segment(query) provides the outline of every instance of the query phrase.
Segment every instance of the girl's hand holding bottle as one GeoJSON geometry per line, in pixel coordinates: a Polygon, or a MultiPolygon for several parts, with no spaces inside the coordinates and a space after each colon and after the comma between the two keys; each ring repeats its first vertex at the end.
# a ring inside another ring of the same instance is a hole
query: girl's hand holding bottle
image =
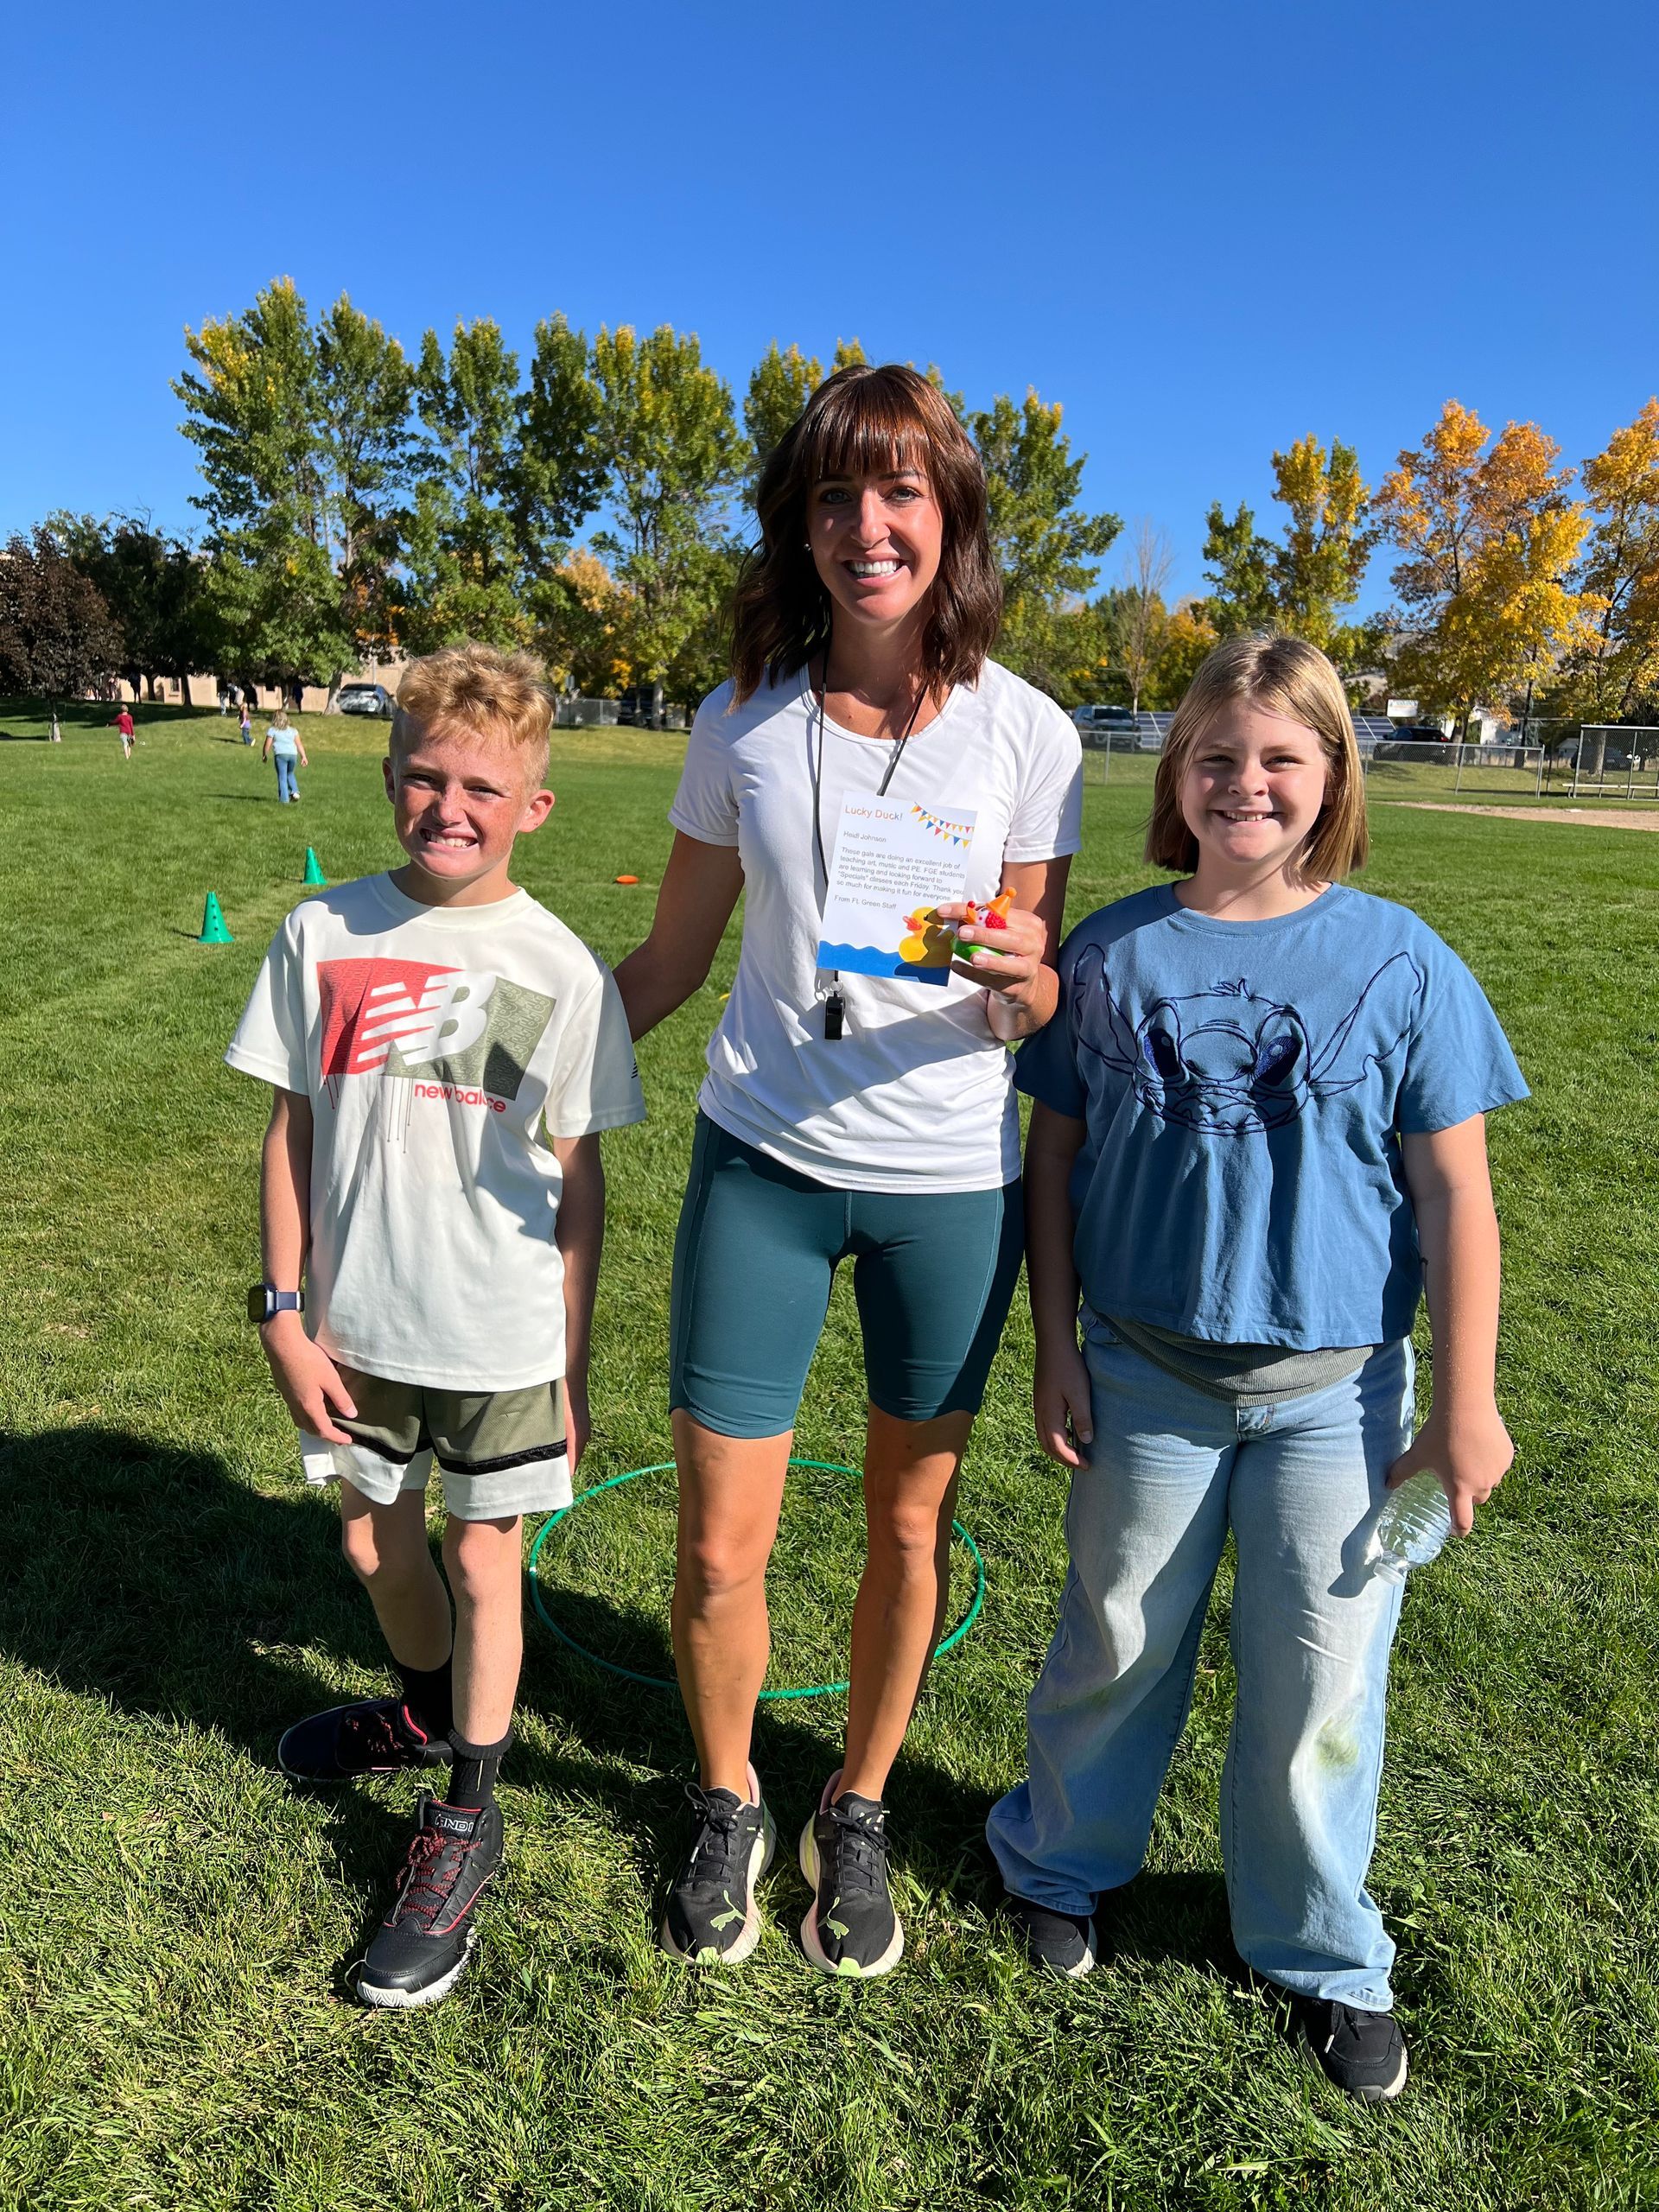
{"type": "Polygon", "coordinates": [[[1435,1407],[1414,1442],[1389,1471],[1389,1486],[1393,1491],[1422,1470],[1433,1470],[1446,1494],[1454,1534],[1466,1535],[1473,1526],[1475,1507],[1486,1503],[1514,1459],[1514,1446],[1493,1399],[1467,1406],[1435,1407]]]}

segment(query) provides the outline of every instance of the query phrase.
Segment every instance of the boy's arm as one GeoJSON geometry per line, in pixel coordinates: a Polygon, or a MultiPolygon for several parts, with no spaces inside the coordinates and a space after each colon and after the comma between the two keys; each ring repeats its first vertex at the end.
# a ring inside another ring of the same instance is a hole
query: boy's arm
{"type": "Polygon", "coordinates": [[[568,1464],[574,1475],[590,1435],[588,1388],[592,1319],[604,1234],[605,1182],[599,1135],[552,1140],[563,1179],[556,1222],[556,1239],[563,1259],[566,1351],[564,1382],[568,1464]]]}
{"type": "Polygon", "coordinates": [[[1033,1406],[1038,1441],[1046,1454],[1066,1466],[1083,1464],[1078,1448],[1092,1442],[1091,1396],[1088,1371],[1077,1342],[1079,1284],[1073,1257],[1074,1222],[1069,1192],[1069,1177],[1087,1130],[1083,1119],[1065,1116],[1038,1101],[1033,1105],[1025,1156],[1027,1285],[1036,1341],[1033,1406]]]}
{"type": "Polygon", "coordinates": [[[1392,1487],[1427,1467],[1433,1467],[1446,1491],[1457,1534],[1465,1535],[1472,1528],[1474,1507],[1488,1498],[1513,1460],[1514,1446],[1495,1403],[1495,1369],[1500,1286],[1499,1232],[1490,1185],[1484,1116],[1478,1115],[1447,1130],[1402,1135],[1403,1164],[1422,1250],[1433,1352],[1433,1394],[1430,1416],[1413,1444],[1389,1471],[1392,1487]]]}
{"type": "MultiPolygon", "coordinates": [[[[309,1239],[309,1194],[313,1112],[308,1096],[278,1087],[273,1090],[272,1109],[263,1147],[260,1198],[263,1279],[279,1291],[300,1288],[309,1239]]],[[[299,1313],[285,1311],[261,1325],[259,1333],[274,1381],[298,1427],[330,1442],[346,1443],[351,1440],[334,1425],[334,1412],[354,1417],[356,1408],[334,1363],[306,1333],[299,1313]]]]}

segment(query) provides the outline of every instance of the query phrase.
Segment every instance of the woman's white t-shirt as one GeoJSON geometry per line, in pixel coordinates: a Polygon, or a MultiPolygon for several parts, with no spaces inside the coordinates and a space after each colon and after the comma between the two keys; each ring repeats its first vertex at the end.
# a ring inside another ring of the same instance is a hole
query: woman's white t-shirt
{"type": "MultiPolygon", "coordinates": [[[[738,849],[746,882],[741,961],[729,1001],[709,1045],[701,1109],[728,1133],[822,1183],[848,1190],[956,1192],[1000,1187],[1019,1174],[1019,1131],[1008,1052],[989,1029],[983,989],[953,973],[945,986],[843,973],[838,982],[847,1008],[844,1036],[826,1040],[821,995],[830,982],[817,967],[822,886],[814,838],[813,772],[820,720],[804,671],[733,708],[729,683],[703,702],[694,723],[671,823],[697,842],[738,849]]],[[[906,744],[888,791],[944,815],[974,812],[965,896],[983,903],[998,894],[1005,865],[1071,855],[1081,844],[1081,748],[1077,729],[1056,703],[998,664],[987,662],[976,686],[955,688],[939,715],[906,744]]],[[[831,858],[844,793],[877,790],[895,748],[823,722],[821,810],[826,857],[831,858]]]]}

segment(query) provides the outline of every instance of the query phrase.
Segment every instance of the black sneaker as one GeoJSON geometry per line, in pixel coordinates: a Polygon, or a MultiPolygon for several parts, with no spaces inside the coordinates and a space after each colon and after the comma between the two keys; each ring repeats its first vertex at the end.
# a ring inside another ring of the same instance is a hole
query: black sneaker
{"type": "Polygon", "coordinates": [[[452,1755],[447,1738],[429,1736],[416,1722],[402,1698],[395,1695],[378,1700],[355,1701],[317,1713],[288,1728],[277,1745],[277,1764],[291,1779],[313,1783],[341,1783],[364,1777],[448,1764],[452,1755]]]}
{"type": "Polygon", "coordinates": [[[1294,1998],[1292,2020],[1305,2037],[1312,2055],[1330,2080],[1346,2093],[1369,2103],[1396,2097],[1404,2087],[1408,2073],[1407,2050],[1400,2026],[1390,2013],[1359,2009],[1338,2001],[1294,1998]]]}
{"type": "Polygon", "coordinates": [[[775,1847],[775,1829],[752,1766],[748,1770],[750,1801],[746,1802],[729,1790],[688,1784],[685,1792],[699,1816],[696,1834],[670,1893],[659,1935],[660,1948],[671,1955],[702,1965],[740,1964],[753,1953],[760,1939],[761,1922],[754,1887],[771,1863],[775,1847]]]}
{"type": "Polygon", "coordinates": [[[832,1794],[841,1780],[839,1770],[825,1786],[817,1813],[803,1828],[798,1853],[802,1872],[815,1891],[814,1902],[801,1926],[801,1938],[807,1957],[825,1972],[865,1978],[887,1972],[898,1963],[904,1948],[903,1929],[890,1899],[886,1803],[849,1793],[832,1803],[832,1794]]]}
{"type": "Polygon", "coordinates": [[[502,1817],[494,1802],[480,1808],[454,1807],[429,1797],[422,1799],[420,1819],[392,1903],[353,1978],[354,1993],[367,2005],[407,2010],[435,2003],[448,1993],[461,1976],[476,1938],[474,1910],[479,1897],[500,1865],[503,1849],[502,1817]]]}
{"type": "Polygon", "coordinates": [[[1069,1978],[1080,1978],[1090,1972],[1096,1963],[1092,1916],[1065,1913],[1010,1893],[1004,1898],[1002,1910],[1032,1961],[1069,1978]]]}

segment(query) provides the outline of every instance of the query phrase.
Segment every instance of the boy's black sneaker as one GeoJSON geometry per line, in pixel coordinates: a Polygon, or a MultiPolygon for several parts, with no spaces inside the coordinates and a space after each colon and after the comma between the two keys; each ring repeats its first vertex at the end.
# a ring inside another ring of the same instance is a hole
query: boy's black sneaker
{"type": "Polygon", "coordinates": [[[341,1783],[369,1776],[448,1764],[452,1755],[447,1738],[429,1736],[414,1719],[403,1698],[395,1695],[377,1700],[355,1701],[317,1713],[288,1728],[277,1745],[278,1765],[293,1780],[315,1783],[341,1783]]]}
{"type": "Polygon", "coordinates": [[[1406,2046],[1400,2027],[1390,2013],[1359,2009],[1338,2001],[1294,1998],[1293,2023],[1306,2038],[1310,2052],[1330,2080],[1346,2093],[1367,2102],[1387,2101],[1400,2094],[1408,2073],[1406,2046]]]}
{"type": "Polygon", "coordinates": [[[1090,1972],[1096,1963],[1092,1916],[1074,1915],[1056,1910],[1009,1892],[1004,1898],[1002,1910],[1032,1961],[1069,1978],[1080,1978],[1090,1972]]]}
{"type": "Polygon", "coordinates": [[[698,1826],[689,1853],[671,1891],[658,1938],[661,1948],[671,1955],[704,1966],[740,1963],[752,1955],[760,1939],[761,1923],[754,1887],[772,1861],[775,1847],[775,1829],[752,1766],[748,1770],[750,1802],[723,1788],[708,1790],[689,1783],[685,1793],[697,1812],[698,1826]]]}
{"type": "Polygon", "coordinates": [[[420,1823],[388,1912],[353,1977],[355,1993],[364,2003],[382,2008],[410,2009],[435,2003],[448,1993],[462,1973],[476,1937],[474,1911],[479,1897],[500,1865],[503,1849],[502,1815],[493,1802],[481,1808],[454,1807],[428,1797],[422,1800],[420,1823]]]}
{"type": "Polygon", "coordinates": [[[832,1802],[832,1794],[841,1779],[839,1770],[826,1785],[817,1814],[802,1830],[798,1856],[802,1872],[815,1891],[813,1904],[801,1926],[801,1938],[807,1957],[824,1971],[843,1976],[868,1977],[889,1971],[902,1956],[905,1936],[889,1894],[886,1803],[849,1793],[832,1802]]]}

